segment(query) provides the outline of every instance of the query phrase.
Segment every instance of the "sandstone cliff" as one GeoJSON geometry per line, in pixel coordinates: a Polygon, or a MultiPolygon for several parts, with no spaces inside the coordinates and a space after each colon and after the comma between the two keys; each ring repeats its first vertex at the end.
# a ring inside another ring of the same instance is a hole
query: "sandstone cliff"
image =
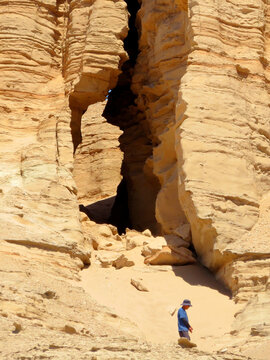
{"type": "MultiPolygon", "coordinates": [[[[268,291],[269,271],[269,236],[268,232],[269,216],[269,147],[269,30],[269,5],[261,1],[247,2],[203,2],[143,1],[139,14],[141,27],[140,50],[131,88],[138,94],[138,106],[145,113],[151,132],[153,147],[153,171],[159,179],[161,187],[156,200],[156,217],[165,232],[178,234],[179,225],[189,222],[191,228],[193,245],[203,264],[218,273],[219,278],[231,288],[237,301],[245,301],[258,292],[268,291]]],[[[269,300],[253,300],[261,310],[262,318],[265,311],[269,313],[269,300]]],[[[249,330],[252,321],[249,315],[249,330]]],[[[266,328],[269,322],[265,320],[266,328]]]]}
{"type": "MultiPolygon", "coordinates": [[[[123,230],[129,226],[141,231],[149,228],[154,235],[173,236],[180,243],[192,244],[201,262],[229,287],[236,301],[245,305],[236,317],[233,333],[248,339],[270,339],[269,267],[270,263],[269,237],[270,201],[269,114],[269,27],[270,5],[262,0],[239,1],[142,0],[138,1],[110,0],[26,1],[0,1],[0,97],[1,127],[0,156],[1,294],[3,302],[0,315],[3,343],[11,341],[8,336],[13,330],[12,346],[1,347],[5,359],[22,359],[28,350],[34,358],[47,351],[47,358],[87,358],[97,351],[101,351],[100,358],[112,358],[112,352],[118,352],[129,359],[132,352],[143,358],[178,358],[173,347],[158,349],[148,344],[140,345],[138,329],[131,323],[98,306],[77,284],[80,270],[91,262],[91,253],[110,247],[119,252],[128,250],[132,241],[118,235],[114,227],[101,231],[96,224],[79,214],[79,202],[95,211],[102,201],[103,207],[97,222],[110,222],[123,230]],[[89,316],[94,325],[89,333],[86,320],[89,316]],[[116,346],[112,348],[109,336],[114,337],[116,346]],[[86,346],[86,350],[79,355],[79,349],[86,346]],[[72,338],[71,347],[64,346],[72,338]]],[[[184,357],[212,359],[212,355],[184,353],[184,357]]],[[[136,246],[142,246],[144,242],[137,240],[136,246]]]]}

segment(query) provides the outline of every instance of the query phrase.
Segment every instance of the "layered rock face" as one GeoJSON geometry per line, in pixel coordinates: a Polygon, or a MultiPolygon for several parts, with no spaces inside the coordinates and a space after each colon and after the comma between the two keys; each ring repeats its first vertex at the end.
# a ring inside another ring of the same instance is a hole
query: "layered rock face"
{"type": "Polygon", "coordinates": [[[119,128],[108,123],[102,114],[106,105],[106,101],[90,105],[86,113],[82,116],[81,127],[82,141],[78,147],[75,154],[73,176],[78,188],[78,200],[86,205],[106,198],[115,197],[117,187],[121,180],[121,168],[123,155],[119,147],[120,144],[118,139],[122,132],[119,128]]]}
{"type": "Polygon", "coordinates": [[[1,109],[1,200],[1,240],[69,252],[86,259],[90,256],[82,250],[83,240],[78,216],[73,216],[77,206],[75,185],[71,172],[73,164],[71,135],[70,130],[70,112],[64,88],[64,81],[61,75],[61,47],[65,4],[57,5],[55,2],[40,4],[28,0],[21,5],[13,1],[7,8],[6,3],[1,4],[1,62],[1,93],[0,97],[1,109]]]}
{"type": "Polygon", "coordinates": [[[269,173],[269,132],[268,119],[269,115],[267,79],[268,75],[268,5],[263,3],[236,5],[229,6],[226,2],[218,4],[213,3],[205,4],[190,2],[188,10],[183,3],[170,1],[159,3],[152,1],[143,3],[139,13],[142,26],[140,42],[140,52],[133,79],[133,89],[138,95],[138,106],[145,111],[151,131],[153,142],[159,143],[153,150],[154,173],[158,176],[161,183],[161,190],[157,196],[156,215],[165,232],[177,232],[177,227],[188,219],[192,229],[193,243],[204,264],[215,270],[236,257],[241,257],[245,254],[254,253],[254,257],[267,256],[268,252],[264,243],[256,239],[246,240],[246,236],[258,221],[260,203],[270,190],[269,173]]]}
{"type": "MultiPolygon", "coordinates": [[[[142,1],[139,17],[141,26],[140,50],[131,89],[138,95],[137,105],[145,114],[150,128],[153,145],[153,172],[159,179],[161,187],[156,200],[156,216],[164,232],[178,234],[179,226],[189,221],[191,227],[193,244],[203,264],[218,273],[219,278],[231,288],[237,301],[245,301],[257,292],[268,292],[269,270],[269,239],[267,227],[269,220],[267,206],[270,188],[269,173],[269,91],[268,87],[269,67],[269,5],[262,1],[240,2],[166,1],[142,1]]],[[[253,299],[249,309],[256,303],[263,315],[263,308],[269,308],[269,301],[253,299]]],[[[248,315],[249,330],[256,319],[248,315]]]]}
{"type": "MultiPolygon", "coordinates": [[[[175,348],[153,349],[141,344],[129,334],[137,331],[131,324],[95,307],[89,298],[74,283],[82,266],[90,263],[91,245],[104,251],[104,241],[95,242],[91,233],[96,225],[81,227],[78,205],[78,199],[85,205],[114,196],[123,175],[127,185],[129,209],[133,226],[140,230],[147,228],[174,236],[180,241],[192,242],[202,263],[218,274],[219,278],[231,289],[236,300],[247,303],[246,309],[237,315],[235,333],[246,332],[246,336],[269,336],[269,330],[269,297],[269,202],[270,184],[269,139],[269,23],[270,5],[262,1],[228,1],[142,0],[136,23],[139,30],[139,55],[127,66],[128,55],[122,42],[128,33],[128,10],[124,0],[101,0],[41,1],[26,0],[22,2],[0,2],[0,90],[1,130],[0,155],[1,164],[0,181],[1,268],[4,306],[1,310],[1,326],[4,341],[9,341],[6,333],[20,334],[23,329],[28,342],[21,343],[21,356],[5,349],[4,358],[20,359],[31,349],[33,356],[46,352],[49,358],[63,358],[64,344],[71,333],[79,336],[70,347],[84,348],[88,343],[83,359],[101,350],[101,358],[112,358],[112,352],[124,352],[123,358],[130,358],[132,350],[145,358],[174,358],[175,348]],[[115,93],[122,110],[113,114],[112,107],[106,105],[108,125],[103,114],[106,94],[115,87],[108,101],[113,101],[115,93]],[[43,335],[48,337],[36,350],[34,346],[43,335]],[[92,332],[87,332],[87,316],[93,323],[92,332]],[[111,347],[110,337],[116,337],[117,348],[111,347]],[[100,328],[99,322],[108,322],[108,326],[100,328]],[[82,313],[81,317],[73,310],[76,306],[82,313]],[[111,124],[121,127],[123,134],[118,142],[121,131],[111,124]],[[66,310],[59,314],[63,301],[66,310]],[[59,331],[64,332],[64,340],[59,337],[59,331]],[[117,333],[120,322],[123,332],[117,333]],[[258,317],[252,316],[256,307],[258,317]],[[128,343],[121,351],[122,342],[128,343]],[[119,77],[122,68],[124,78],[119,77]],[[16,304],[19,296],[22,304],[16,304]],[[34,328],[37,334],[32,338],[34,328]]],[[[112,244],[117,247],[118,235],[114,232],[112,244]]],[[[195,358],[212,359],[199,354],[195,358]]],[[[100,253],[99,262],[106,262],[100,253]]],[[[171,262],[171,250],[166,249],[171,262]]],[[[69,347],[71,359],[75,355],[69,347]]],[[[193,357],[185,353],[186,360],[193,357]]]]}
{"type": "Polygon", "coordinates": [[[93,102],[104,99],[109,89],[115,85],[121,62],[126,56],[122,40],[127,34],[127,18],[126,4],[122,1],[90,1],[83,4],[79,1],[58,3],[53,1],[38,4],[33,1],[26,1],[21,8],[17,2],[10,3],[7,9],[5,2],[2,5],[0,30],[3,35],[1,42],[1,95],[0,99],[2,112],[1,125],[1,213],[2,230],[1,238],[7,241],[68,252],[80,257],[87,262],[90,255],[82,235],[77,206],[77,190],[72,176],[73,162],[72,150],[78,146],[79,131],[82,112],[93,102]],[[107,19],[103,12],[103,8],[107,9],[107,19]],[[84,82],[91,85],[85,87],[84,82]]]}
{"type": "Polygon", "coordinates": [[[251,300],[251,304],[247,306],[247,310],[237,317],[240,329],[244,322],[251,335],[252,329],[262,323],[267,334],[268,322],[264,314],[269,312],[270,303],[267,299],[269,275],[269,255],[268,236],[265,230],[269,221],[269,168],[269,97],[268,93],[269,31],[269,5],[258,1],[251,4],[228,3],[210,3],[206,6],[200,2],[192,4],[190,8],[192,33],[192,51],[188,59],[188,65],[186,73],[182,79],[178,99],[176,139],[179,179],[179,197],[192,228],[193,243],[204,264],[214,270],[219,270],[218,275],[232,289],[237,301],[251,300]],[[257,309],[259,318],[265,318],[263,323],[255,317],[250,316],[250,309],[257,309]],[[266,294],[256,296],[256,292],[266,294]]]}
{"type": "MultiPolygon", "coordinates": [[[[103,101],[109,89],[114,86],[122,58],[126,56],[121,39],[126,35],[128,15],[124,1],[57,2],[53,1],[37,2],[29,0],[19,3],[15,1],[10,3],[0,2],[0,62],[1,66],[0,85],[1,130],[0,216],[1,309],[0,313],[1,331],[0,357],[7,359],[21,359],[26,357],[64,359],[91,357],[99,351],[98,342],[101,350],[106,347],[104,358],[111,358],[111,337],[117,337],[119,346],[125,341],[137,345],[127,333],[136,335],[136,329],[128,322],[122,327],[114,313],[105,315],[106,310],[100,308],[77,286],[78,274],[84,263],[90,263],[90,244],[85,242],[81,227],[77,199],[77,188],[72,174],[73,166],[73,150],[78,146],[79,128],[82,113],[87,106],[98,99],[103,101]],[[81,83],[93,75],[101,85],[81,90],[81,83]],[[98,60],[89,67],[86,61],[91,55],[98,60]],[[105,346],[104,338],[109,336],[109,340],[105,346]],[[108,46],[103,45],[106,37],[108,46]],[[70,348],[65,347],[67,343],[71,344],[70,348]],[[77,98],[83,99],[78,104],[77,98]],[[91,27],[95,22],[94,31],[91,27]],[[104,17],[104,7],[107,11],[104,17]]],[[[128,353],[127,348],[118,351],[128,353]]]]}
{"type": "Polygon", "coordinates": [[[185,214],[179,202],[177,194],[178,190],[177,159],[175,148],[175,107],[181,78],[185,72],[187,57],[189,49],[186,37],[188,33],[188,18],[187,11],[183,11],[183,4],[172,1],[159,2],[148,1],[143,3],[138,14],[141,22],[140,53],[138,57],[132,84],[132,90],[138,95],[137,102],[139,109],[145,113],[147,122],[150,130],[153,152],[151,161],[154,174],[158,177],[161,187],[156,199],[156,217],[165,233],[177,233],[177,228],[187,222],[185,214]]]}
{"type": "Polygon", "coordinates": [[[192,227],[193,242],[204,263],[212,269],[218,268],[229,260],[252,252],[256,258],[266,253],[265,247],[259,239],[245,240],[246,234],[254,227],[258,220],[260,203],[270,190],[269,173],[269,120],[268,70],[269,52],[268,47],[269,37],[268,30],[269,6],[261,1],[256,2],[239,4],[232,2],[230,6],[225,2],[216,4],[210,2],[207,6],[199,2],[190,5],[190,23],[192,30],[192,51],[188,58],[188,66],[181,83],[178,101],[176,123],[176,141],[180,182],[179,187],[179,198],[186,210],[187,216],[192,227]]]}

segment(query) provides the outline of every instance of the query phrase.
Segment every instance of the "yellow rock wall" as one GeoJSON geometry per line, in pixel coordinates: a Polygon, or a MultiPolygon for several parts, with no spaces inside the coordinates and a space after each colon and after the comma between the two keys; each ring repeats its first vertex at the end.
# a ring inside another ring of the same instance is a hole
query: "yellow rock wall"
{"type": "Polygon", "coordinates": [[[139,17],[141,26],[140,51],[135,69],[132,88],[138,95],[137,101],[139,108],[144,110],[150,127],[153,145],[153,172],[159,179],[161,186],[156,202],[156,217],[165,232],[177,234],[180,225],[189,222],[191,226],[193,244],[204,265],[216,271],[234,259],[253,253],[254,258],[270,255],[261,237],[246,237],[258,223],[261,201],[270,191],[269,171],[270,167],[269,156],[269,65],[269,5],[261,1],[242,2],[226,1],[190,1],[186,8],[181,1],[162,1],[142,1],[139,17]]]}
{"type": "MultiPolygon", "coordinates": [[[[142,121],[137,130],[147,132],[147,136],[140,136],[130,125],[131,140],[147,154],[153,150],[143,166],[131,161],[134,173],[140,171],[135,189],[149,177],[156,191],[133,191],[133,201],[141,204],[141,208],[134,206],[132,210],[147,208],[141,200],[147,192],[151,201],[159,187],[153,180],[153,174],[158,178],[160,185],[155,204],[155,216],[164,233],[179,235],[184,225],[190,223],[193,243],[201,262],[215,272],[232,291],[236,301],[243,302],[249,301],[245,310],[237,315],[235,330],[269,335],[269,315],[263,328],[256,328],[257,318],[251,314],[256,307],[259,318],[269,306],[269,199],[270,187],[269,116],[270,4],[260,0],[189,0],[142,0],[137,19],[140,52],[132,76],[132,90],[137,97],[135,113],[140,112],[142,121]]],[[[117,172],[122,158],[117,148],[113,163],[103,165],[110,149],[115,149],[120,131],[114,131],[100,116],[95,120],[96,103],[104,100],[109,90],[116,86],[121,66],[128,57],[122,43],[128,32],[128,14],[124,0],[8,1],[0,0],[0,225],[1,269],[3,289],[5,306],[1,311],[1,329],[20,331],[20,319],[30,317],[28,338],[31,349],[39,336],[50,333],[50,341],[40,347],[48,351],[62,341],[60,336],[55,340],[52,331],[78,334],[80,349],[85,345],[84,335],[85,319],[92,314],[96,324],[105,318],[89,306],[81,321],[72,309],[78,305],[80,309],[88,305],[81,290],[70,289],[66,282],[76,279],[79,269],[90,260],[90,246],[84,239],[78,211],[78,197],[85,200],[111,195],[120,178],[117,172]],[[85,143],[89,152],[94,149],[93,137],[104,155],[98,159],[100,166],[114,172],[114,181],[96,170],[88,194],[80,171],[92,171],[94,159],[81,164],[85,143]],[[113,132],[113,142],[104,146],[96,130],[91,134],[89,127],[93,123],[109,133],[103,140],[107,140],[113,132]],[[57,316],[62,306],[56,291],[63,284],[64,299],[68,301],[64,315],[57,316]],[[32,326],[40,331],[32,343],[32,326]],[[52,295],[55,307],[46,302],[52,295]],[[18,297],[24,300],[22,305],[17,304],[18,297]],[[97,182],[101,185],[96,195],[97,182]],[[50,313],[47,322],[44,313],[50,313]]],[[[107,327],[104,337],[116,332],[117,325],[109,314],[105,319],[113,325],[107,327]]],[[[104,335],[103,330],[97,325],[97,333],[100,338],[104,335]]],[[[124,322],[128,335],[133,328],[124,322]]],[[[138,223],[147,218],[140,212],[138,223]]],[[[160,352],[154,359],[165,358],[160,352]]],[[[129,147],[128,157],[134,156],[129,147]]]]}
{"type": "Polygon", "coordinates": [[[179,202],[178,193],[177,156],[175,149],[175,111],[180,83],[186,69],[187,56],[189,52],[189,38],[188,13],[179,8],[178,3],[171,1],[153,1],[142,1],[142,5],[138,15],[141,25],[141,34],[139,44],[140,51],[137,61],[133,78],[132,89],[138,95],[137,102],[139,109],[145,113],[147,122],[150,129],[153,148],[153,173],[158,177],[161,187],[156,200],[156,218],[166,233],[177,232],[178,227],[187,222],[184,212],[179,202]]]}
{"type": "Polygon", "coordinates": [[[230,259],[248,252],[252,242],[258,255],[265,252],[265,248],[261,248],[260,240],[255,238],[245,241],[245,235],[257,224],[261,199],[270,191],[269,168],[269,87],[268,83],[269,69],[269,5],[263,1],[240,2],[191,2],[189,6],[192,39],[187,69],[181,81],[178,99],[176,121],[176,141],[178,161],[179,187],[179,199],[191,224],[194,244],[204,263],[212,269],[218,268],[230,259]]]}
{"type": "Polygon", "coordinates": [[[59,2],[51,0],[42,2],[28,0],[21,2],[0,2],[0,62],[1,66],[0,83],[1,134],[0,155],[1,162],[0,185],[0,204],[1,240],[68,252],[80,257],[87,262],[90,254],[81,230],[77,200],[77,189],[72,175],[73,165],[73,145],[77,140],[78,125],[82,112],[90,104],[99,100],[104,100],[108,90],[115,85],[121,64],[126,57],[122,40],[126,36],[128,16],[125,1],[67,1],[59,2]]]}

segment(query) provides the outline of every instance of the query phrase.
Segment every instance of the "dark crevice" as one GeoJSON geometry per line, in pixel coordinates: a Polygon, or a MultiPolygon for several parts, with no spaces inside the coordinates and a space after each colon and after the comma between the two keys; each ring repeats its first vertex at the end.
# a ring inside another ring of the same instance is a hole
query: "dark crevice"
{"type": "Polygon", "coordinates": [[[109,218],[109,223],[117,227],[118,232],[120,235],[126,232],[126,228],[132,228],[132,226],[130,218],[128,202],[128,191],[126,181],[124,177],[118,186],[117,191],[117,195],[115,199],[114,203],[112,207],[111,214],[109,218]]]}
{"type": "MultiPolygon", "coordinates": [[[[130,0],[126,0],[128,11],[130,15],[129,20],[129,29],[128,34],[124,41],[124,47],[130,58],[122,65],[116,88],[110,90],[107,96],[107,103],[102,115],[106,118],[109,123],[118,127],[125,132],[128,127],[135,125],[137,112],[135,101],[136,97],[131,90],[131,83],[134,69],[139,51],[138,42],[138,31],[136,27],[136,16],[140,6],[138,1],[130,0]]],[[[117,192],[116,196],[101,200],[86,206],[82,205],[79,206],[80,211],[85,213],[91,220],[99,224],[106,223],[116,226],[119,234],[125,233],[126,228],[132,228],[132,222],[130,218],[128,195],[128,183],[123,173],[125,158],[121,170],[123,178],[117,188],[117,192]]],[[[72,113],[71,129],[74,148],[74,152],[82,140],[80,130],[80,123],[79,116],[82,116],[82,111],[80,115],[76,109],[72,113]]],[[[120,144],[121,150],[125,153],[122,142],[120,138],[120,144]]],[[[124,153],[124,158],[127,156],[124,153]]]]}
{"type": "Polygon", "coordinates": [[[115,201],[116,196],[113,196],[108,198],[97,201],[86,206],[82,204],[79,205],[79,209],[80,211],[85,213],[91,221],[93,221],[98,224],[103,224],[105,223],[110,224],[111,222],[110,218],[111,214],[112,207],[115,201]]]}
{"type": "MultiPolygon", "coordinates": [[[[139,51],[138,46],[138,32],[135,25],[137,12],[139,10],[140,6],[138,2],[133,0],[126,0],[128,10],[130,15],[129,20],[129,31],[127,36],[124,41],[124,47],[130,57],[121,67],[122,72],[119,76],[117,86],[111,90],[107,98],[107,104],[104,110],[103,115],[109,123],[118,127],[125,132],[126,129],[134,123],[134,117],[131,113],[131,107],[136,108],[135,101],[136,97],[130,89],[134,68],[139,51]]],[[[132,222],[130,218],[128,195],[128,184],[123,172],[123,164],[121,172],[123,176],[123,178],[117,188],[117,192],[113,206],[109,218],[105,221],[117,227],[119,234],[125,233],[126,228],[132,228],[132,222]]],[[[126,152],[121,145],[121,137],[120,140],[121,151],[126,152]]]]}
{"type": "MultiPolygon", "coordinates": [[[[108,223],[117,227],[119,234],[125,233],[126,228],[131,228],[142,231],[148,228],[154,233],[157,233],[157,223],[155,217],[155,203],[156,195],[159,189],[159,183],[157,179],[153,174],[150,166],[145,166],[147,159],[151,158],[152,154],[152,140],[150,136],[144,114],[138,108],[136,104],[136,95],[131,91],[131,86],[134,70],[139,52],[138,37],[138,30],[136,26],[136,21],[137,13],[140,7],[139,1],[130,0],[126,0],[128,10],[130,15],[129,20],[129,31],[124,43],[124,47],[130,58],[122,65],[121,70],[116,87],[110,91],[107,97],[107,102],[103,115],[110,124],[117,126],[124,132],[120,139],[120,147],[124,155],[121,171],[122,180],[118,186],[115,199],[111,198],[99,201],[93,204],[86,206],[81,205],[80,210],[86,213],[90,219],[98,223],[108,223]]],[[[79,132],[77,128],[73,125],[73,141],[75,150],[81,140],[79,132]]],[[[79,115],[74,113],[74,118],[79,115]]]]}
{"type": "Polygon", "coordinates": [[[132,0],[125,0],[130,15],[129,22],[129,30],[128,35],[124,41],[124,47],[126,51],[127,51],[129,56],[129,60],[125,63],[131,63],[132,67],[134,67],[136,63],[137,57],[139,52],[138,39],[138,30],[136,26],[136,19],[137,13],[140,8],[140,4],[136,1],[132,0]]]}
{"type": "Polygon", "coordinates": [[[130,0],[126,0],[128,10],[130,15],[129,22],[129,31],[127,36],[124,41],[124,47],[128,54],[129,58],[121,67],[122,72],[119,76],[117,86],[111,90],[108,96],[108,101],[103,114],[107,121],[113,125],[119,126],[121,130],[125,130],[135,120],[125,116],[128,111],[130,106],[136,106],[135,101],[136,97],[130,89],[135,64],[139,53],[138,40],[138,31],[136,25],[136,16],[140,6],[138,1],[130,0]]]}
{"type": "Polygon", "coordinates": [[[139,54],[138,37],[138,30],[136,26],[136,18],[140,5],[138,1],[130,0],[126,0],[128,10],[130,14],[128,35],[124,42],[124,47],[130,57],[121,67],[122,72],[119,76],[117,86],[109,92],[107,104],[104,110],[103,115],[110,124],[120,127],[124,134],[120,138],[120,147],[124,155],[121,172],[123,179],[118,187],[115,202],[113,206],[109,222],[118,228],[119,233],[124,233],[126,228],[131,228],[142,231],[149,227],[152,232],[156,232],[157,223],[155,217],[155,200],[159,185],[158,181],[153,175],[147,176],[145,173],[145,162],[152,154],[152,143],[147,126],[144,114],[138,108],[136,104],[136,96],[131,89],[131,85],[138,54],[139,54]],[[144,201],[148,203],[144,206],[144,201]]]}
{"type": "Polygon", "coordinates": [[[73,153],[74,155],[78,146],[82,141],[81,126],[81,119],[84,112],[80,109],[78,108],[72,109],[71,107],[71,120],[70,125],[72,138],[73,146],[73,153]]]}

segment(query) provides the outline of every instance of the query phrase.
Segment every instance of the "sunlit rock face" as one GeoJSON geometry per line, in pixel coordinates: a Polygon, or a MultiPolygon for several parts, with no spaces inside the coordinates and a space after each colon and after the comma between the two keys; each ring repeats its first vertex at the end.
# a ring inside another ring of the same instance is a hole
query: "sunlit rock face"
{"type": "MultiPolygon", "coordinates": [[[[210,3],[206,6],[200,2],[190,6],[192,34],[192,45],[187,70],[182,79],[178,99],[176,121],[176,145],[178,160],[179,188],[179,198],[191,226],[193,243],[203,263],[218,273],[219,278],[229,286],[238,302],[250,300],[250,304],[236,318],[236,333],[243,330],[245,326],[251,337],[256,333],[250,330],[262,322],[250,314],[253,307],[261,320],[270,307],[269,294],[269,193],[270,187],[269,168],[269,86],[268,82],[269,72],[269,5],[258,1],[250,3],[210,3]]],[[[267,319],[260,331],[268,333],[267,319]]]]}
{"type": "Polygon", "coordinates": [[[108,92],[116,83],[122,61],[127,57],[122,43],[128,28],[128,15],[124,1],[26,1],[0,2],[0,101],[1,121],[0,160],[1,164],[0,179],[0,220],[1,308],[0,312],[1,334],[0,353],[7,359],[18,359],[26,356],[37,357],[43,352],[56,359],[91,357],[91,348],[98,345],[98,338],[104,343],[104,338],[110,334],[108,346],[112,337],[120,337],[138,336],[138,332],[131,323],[123,321],[99,307],[78,286],[79,272],[90,260],[90,243],[85,242],[81,227],[77,197],[78,190],[73,177],[74,150],[79,144],[81,116],[88,106],[98,100],[103,101],[108,92]],[[63,343],[74,343],[68,350],[63,343]],[[10,335],[15,337],[20,335],[9,344],[10,335]],[[107,319],[112,325],[106,326],[107,319]],[[89,345],[85,348],[85,338],[89,345]]]}
{"type": "Polygon", "coordinates": [[[77,148],[74,159],[74,166],[73,175],[78,188],[78,200],[86,205],[107,198],[115,196],[117,188],[121,180],[121,167],[123,158],[123,154],[120,149],[120,144],[118,138],[121,136],[122,132],[119,128],[108,123],[106,119],[102,115],[107,101],[103,101],[89,106],[87,112],[82,116],[81,123],[81,127],[82,141],[77,148]]]}
{"type": "MultiPolygon", "coordinates": [[[[270,135],[269,118],[270,114],[269,103],[269,5],[261,1],[244,2],[210,1],[185,2],[184,1],[143,1],[138,16],[138,22],[141,27],[139,46],[140,50],[133,78],[132,89],[137,95],[137,106],[144,111],[150,129],[153,146],[153,173],[158,177],[161,187],[156,199],[156,217],[161,226],[163,232],[178,234],[179,226],[190,223],[193,244],[202,263],[217,273],[219,278],[232,290],[237,301],[245,301],[257,292],[268,291],[269,267],[269,210],[270,172],[269,143],[270,135]]],[[[249,305],[250,310],[255,303],[261,309],[260,296],[249,305]]],[[[254,322],[248,309],[248,325],[254,322]]]]}
{"type": "Polygon", "coordinates": [[[0,21],[1,72],[0,77],[1,139],[1,179],[0,220],[2,224],[1,238],[8,241],[69,252],[86,260],[89,256],[89,251],[84,243],[80,225],[75,183],[72,175],[74,146],[78,146],[78,132],[82,113],[91,103],[104,99],[108,92],[116,83],[122,61],[127,58],[122,39],[127,35],[128,16],[125,1],[80,1],[62,2],[50,1],[37,3],[29,0],[22,3],[12,2],[7,6],[5,2],[0,3],[1,10],[0,21]]]}
{"type": "MultiPolygon", "coordinates": [[[[270,217],[269,86],[269,27],[270,5],[260,0],[240,1],[221,1],[141,0],[136,22],[139,51],[133,65],[128,68],[132,102],[123,97],[117,104],[118,108],[129,103],[114,124],[108,113],[104,118],[105,100],[111,89],[119,86],[119,76],[128,57],[123,43],[128,33],[128,14],[126,1],[120,0],[100,0],[42,1],[26,0],[22,2],[0,0],[0,133],[0,176],[1,274],[5,273],[5,308],[1,314],[5,329],[20,332],[23,327],[17,319],[29,317],[25,326],[33,326],[29,319],[36,318],[35,327],[55,339],[50,330],[76,334],[83,345],[85,319],[92,314],[96,325],[102,319],[97,312],[86,311],[83,321],[74,313],[70,324],[70,308],[85,306],[79,301],[87,301],[82,292],[67,285],[67,281],[76,280],[81,267],[90,262],[91,248],[91,231],[85,236],[80,223],[78,200],[85,205],[113,196],[123,176],[126,182],[132,224],[139,230],[149,227],[165,236],[172,235],[193,243],[200,261],[214,272],[231,289],[236,302],[247,302],[247,307],[236,316],[235,332],[246,332],[246,336],[269,336],[269,317],[265,317],[265,328],[258,327],[256,313],[263,320],[265,311],[269,312],[269,221],[270,217]],[[64,284],[63,297],[71,300],[59,320],[57,310],[62,300],[56,289],[64,284]],[[24,299],[22,306],[9,306],[18,296],[24,299]],[[55,301],[55,308],[46,303],[47,299],[55,301]],[[45,322],[47,312],[51,314],[45,322]]],[[[97,325],[97,336],[117,334],[117,324],[107,315],[105,320],[112,325],[103,330],[97,325]]],[[[122,322],[127,334],[134,331],[132,325],[122,322]]],[[[48,343],[43,348],[62,346],[60,337],[55,345],[48,343]]]]}
{"type": "Polygon", "coordinates": [[[187,222],[185,214],[179,202],[178,195],[177,155],[175,149],[175,112],[181,78],[185,74],[187,57],[190,49],[189,38],[188,14],[179,2],[169,1],[160,2],[150,1],[143,1],[138,16],[141,26],[141,34],[139,44],[140,52],[137,61],[131,89],[138,95],[137,102],[138,108],[145,113],[153,146],[152,157],[147,159],[159,181],[161,188],[157,195],[155,207],[156,217],[164,232],[168,233],[177,232],[177,228],[187,222]]]}
{"type": "Polygon", "coordinates": [[[83,241],[78,215],[73,217],[76,207],[76,191],[71,172],[73,164],[70,128],[70,112],[64,88],[64,80],[61,73],[62,67],[62,55],[61,50],[63,39],[65,11],[65,4],[59,5],[55,2],[40,4],[30,1],[26,1],[22,3],[12,2],[8,6],[3,1],[1,5],[0,25],[1,67],[0,96],[1,110],[1,194],[0,205],[1,239],[16,243],[20,243],[45,248],[60,249],[77,253],[83,241]]]}
{"type": "Polygon", "coordinates": [[[181,81],[178,97],[175,134],[178,164],[179,186],[179,198],[192,228],[193,242],[204,263],[215,270],[235,257],[241,257],[251,252],[258,258],[267,252],[260,239],[254,238],[247,240],[246,236],[258,221],[260,204],[263,198],[270,190],[269,167],[269,107],[268,82],[269,70],[268,66],[269,56],[269,6],[261,1],[243,2],[222,2],[216,3],[211,1],[206,4],[200,1],[190,4],[190,25],[192,33],[191,47],[186,71],[181,81]]]}
{"type": "Polygon", "coordinates": [[[269,253],[263,241],[256,238],[246,238],[258,221],[261,201],[270,190],[269,165],[269,129],[268,62],[270,54],[268,48],[269,36],[268,31],[269,6],[259,1],[246,4],[219,2],[191,2],[188,7],[181,2],[167,1],[161,2],[143,1],[139,14],[141,27],[140,50],[133,80],[133,91],[138,94],[137,105],[145,111],[151,132],[153,144],[153,172],[159,179],[161,187],[156,200],[156,216],[164,231],[176,233],[180,225],[188,221],[191,226],[193,243],[203,263],[215,271],[232,260],[253,252],[257,259],[269,253]]]}

